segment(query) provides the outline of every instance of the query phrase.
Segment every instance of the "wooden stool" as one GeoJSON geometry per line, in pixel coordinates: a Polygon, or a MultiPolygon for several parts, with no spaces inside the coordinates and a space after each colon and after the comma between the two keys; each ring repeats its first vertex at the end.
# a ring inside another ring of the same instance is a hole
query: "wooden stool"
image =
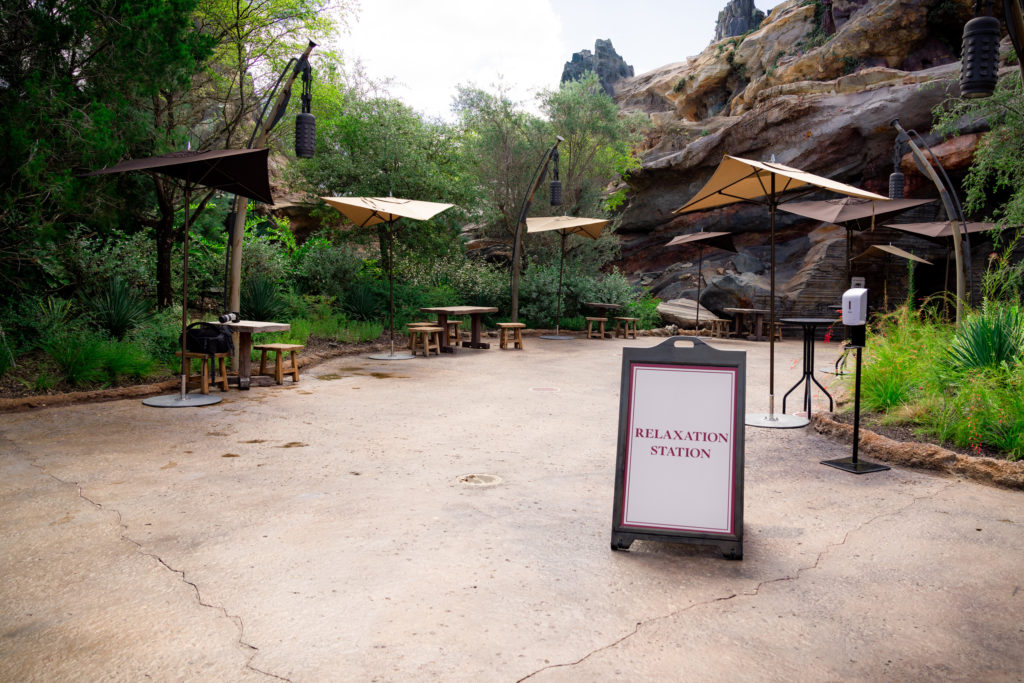
{"type": "Polygon", "coordinates": [[[594,337],[593,329],[593,325],[595,322],[599,324],[598,338],[603,339],[605,334],[605,324],[607,321],[607,317],[586,317],[587,325],[587,337],[590,338],[594,337]]]}
{"type": "MultiPolygon", "coordinates": [[[[436,326],[436,322],[428,321],[422,321],[420,322],[411,322],[407,324],[407,329],[411,330],[412,328],[419,327],[431,327],[436,326]]],[[[410,352],[414,352],[414,344],[415,338],[411,331],[409,333],[409,340],[408,345],[410,352]]]]}
{"type": "Polygon", "coordinates": [[[408,328],[410,339],[410,347],[411,351],[415,356],[417,346],[422,345],[424,352],[424,356],[429,357],[431,348],[440,356],[440,335],[444,330],[439,326],[413,326],[408,328]]]}
{"type": "Polygon", "coordinates": [[[724,338],[728,337],[730,320],[716,318],[710,320],[711,328],[711,338],[724,338]]]}
{"type": "Polygon", "coordinates": [[[774,322],[774,336],[775,340],[782,341],[783,337],[782,336],[782,322],[774,322]]]}
{"type": "Polygon", "coordinates": [[[622,316],[624,317],[615,317],[616,325],[614,332],[614,336],[617,338],[621,333],[622,338],[626,339],[631,334],[633,339],[637,339],[637,323],[639,318],[622,316]]]}
{"type": "Polygon", "coordinates": [[[461,320],[447,320],[446,345],[451,346],[459,345],[460,337],[460,332],[459,327],[463,321],[461,320]]]}
{"type": "MultiPolygon", "coordinates": [[[[201,393],[208,394],[211,381],[216,384],[219,384],[223,391],[228,391],[228,384],[226,366],[226,362],[230,355],[229,353],[213,354],[213,376],[211,380],[210,363],[211,355],[193,352],[186,352],[185,358],[186,378],[186,387],[190,388],[194,385],[200,388],[201,393]],[[192,375],[192,362],[195,358],[201,361],[199,374],[192,375]],[[219,360],[219,372],[218,367],[219,360]]],[[[180,357],[182,352],[178,351],[175,356],[180,357]]]]}
{"type": "Polygon", "coordinates": [[[303,349],[304,345],[280,343],[272,343],[268,344],[254,345],[253,348],[261,351],[260,366],[258,375],[265,376],[272,376],[266,370],[266,357],[268,351],[275,353],[275,366],[273,376],[278,385],[283,384],[283,374],[291,374],[294,382],[299,382],[299,371],[296,356],[297,351],[303,349]],[[283,355],[286,351],[290,353],[291,367],[283,367],[283,355]]]}
{"type": "Polygon", "coordinates": [[[503,323],[496,323],[500,330],[500,340],[499,345],[501,349],[507,349],[509,341],[508,333],[513,332],[513,348],[522,350],[524,348],[523,344],[522,331],[526,326],[524,323],[512,322],[505,322],[503,323]]]}

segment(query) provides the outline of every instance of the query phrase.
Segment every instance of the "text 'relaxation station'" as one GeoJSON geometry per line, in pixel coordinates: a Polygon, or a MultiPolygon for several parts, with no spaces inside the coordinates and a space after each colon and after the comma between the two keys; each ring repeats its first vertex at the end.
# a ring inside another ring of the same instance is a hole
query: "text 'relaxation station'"
{"type": "Polygon", "coordinates": [[[681,443],[673,443],[668,445],[652,444],[648,453],[655,456],[711,459],[711,448],[695,444],[729,443],[729,434],[718,432],[695,431],[638,427],[634,429],[634,438],[660,441],[687,442],[688,446],[681,443]]]}

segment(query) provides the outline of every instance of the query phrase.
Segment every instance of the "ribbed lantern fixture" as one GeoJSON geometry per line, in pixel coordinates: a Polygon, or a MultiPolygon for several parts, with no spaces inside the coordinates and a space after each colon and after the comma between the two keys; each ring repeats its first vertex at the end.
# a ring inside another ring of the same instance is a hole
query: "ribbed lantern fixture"
{"type": "Polygon", "coordinates": [[[295,145],[296,156],[300,158],[313,158],[315,151],[315,118],[311,112],[311,67],[307,59],[302,68],[303,91],[301,97],[301,105],[302,111],[296,116],[295,145]]]}
{"type": "Polygon", "coordinates": [[[891,199],[902,199],[905,195],[905,175],[899,171],[894,171],[889,177],[889,182],[888,197],[891,199]]]}
{"type": "Polygon", "coordinates": [[[550,189],[549,193],[551,206],[561,206],[562,202],[562,185],[559,178],[559,168],[558,164],[559,158],[559,153],[556,147],[552,152],[551,157],[553,164],[553,178],[550,184],[550,189]]]}
{"type": "Polygon", "coordinates": [[[962,45],[962,62],[960,80],[961,96],[965,98],[980,98],[992,96],[998,79],[998,50],[1000,39],[1000,23],[997,18],[990,16],[978,16],[967,22],[964,29],[962,45]]]}

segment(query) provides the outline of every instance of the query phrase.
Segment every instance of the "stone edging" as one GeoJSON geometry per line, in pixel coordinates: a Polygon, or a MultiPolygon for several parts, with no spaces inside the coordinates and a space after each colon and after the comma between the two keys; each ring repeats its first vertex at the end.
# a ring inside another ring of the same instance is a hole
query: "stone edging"
{"type": "MultiPolygon", "coordinates": [[[[932,444],[913,442],[900,442],[860,428],[858,454],[873,459],[906,466],[936,470],[951,474],[959,475],[987,483],[1013,489],[1024,489],[1024,462],[963,455],[932,444]]],[[[817,432],[846,443],[852,443],[853,426],[834,421],[829,413],[816,413],[811,416],[811,424],[817,432]]]]}

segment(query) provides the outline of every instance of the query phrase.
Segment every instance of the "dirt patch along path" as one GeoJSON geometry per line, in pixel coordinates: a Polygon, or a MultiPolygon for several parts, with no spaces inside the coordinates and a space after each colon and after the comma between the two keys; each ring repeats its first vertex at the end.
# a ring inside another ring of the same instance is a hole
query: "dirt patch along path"
{"type": "MultiPolygon", "coordinates": [[[[547,341],[528,338],[525,351],[473,350],[412,361],[374,362],[360,356],[331,359],[303,373],[300,383],[229,392],[220,404],[196,410],[156,410],[131,400],[0,414],[0,573],[1,679],[83,680],[112,676],[241,680],[264,673],[290,680],[627,680],[722,679],[723,672],[752,671],[766,679],[1019,678],[1019,637],[1024,614],[1018,564],[1024,553],[1024,495],[898,464],[890,472],[860,477],[819,465],[819,460],[848,456],[849,446],[810,430],[746,430],[744,561],[728,563],[710,548],[637,541],[627,554],[609,550],[622,346],[651,346],[661,339],[547,341]]],[[[767,344],[714,340],[714,345],[748,352],[748,410],[763,410],[767,393],[767,344]]],[[[796,383],[801,344],[777,343],[777,387],[796,383]]]]}

